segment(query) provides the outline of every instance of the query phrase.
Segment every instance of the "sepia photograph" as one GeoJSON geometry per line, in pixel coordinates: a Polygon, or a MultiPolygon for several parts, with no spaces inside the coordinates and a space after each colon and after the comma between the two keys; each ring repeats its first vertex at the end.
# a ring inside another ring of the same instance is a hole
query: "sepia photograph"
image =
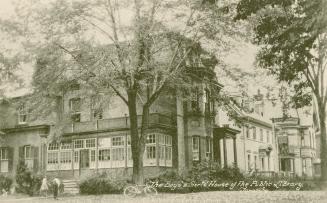
{"type": "Polygon", "coordinates": [[[327,200],[327,0],[0,0],[0,203],[49,203],[53,202],[74,203],[138,202],[175,203],[233,203],[272,202],[289,203],[296,202],[323,203],[327,200]]]}

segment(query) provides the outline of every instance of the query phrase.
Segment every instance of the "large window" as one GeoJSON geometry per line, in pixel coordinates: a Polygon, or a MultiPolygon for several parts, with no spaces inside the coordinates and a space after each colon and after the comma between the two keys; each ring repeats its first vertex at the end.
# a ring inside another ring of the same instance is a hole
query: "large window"
{"type": "Polygon", "coordinates": [[[245,126],[246,136],[247,138],[251,138],[250,137],[249,127],[247,126],[245,126]]]}
{"type": "Polygon", "coordinates": [[[256,140],[256,127],[252,127],[253,129],[252,128],[253,132],[253,139],[256,140]]]}
{"type": "Polygon", "coordinates": [[[74,140],[74,147],[75,149],[84,148],[84,140],[74,140]]]}
{"type": "Polygon", "coordinates": [[[99,96],[93,96],[91,99],[91,108],[93,119],[102,119],[103,117],[103,111],[101,103],[101,97],[99,96]]]}
{"type": "Polygon", "coordinates": [[[263,136],[263,129],[260,129],[260,140],[262,143],[264,139],[263,136]]]}
{"type": "Polygon", "coordinates": [[[199,91],[198,87],[195,87],[191,92],[191,109],[194,111],[199,111],[200,109],[199,103],[199,99],[200,95],[199,96],[199,91]]]}
{"type": "Polygon", "coordinates": [[[193,161],[199,161],[200,159],[200,137],[198,136],[193,136],[192,139],[192,147],[193,161]]]}
{"type": "Polygon", "coordinates": [[[124,139],[123,138],[125,137],[113,137],[112,140],[112,146],[123,146],[124,144],[124,139]]]}
{"type": "Polygon", "coordinates": [[[18,108],[18,124],[25,124],[27,121],[27,111],[24,104],[22,105],[18,108]]]}
{"type": "Polygon", "coordinates": [[[110,149],[103,149],[99,150],[99,161],[109,161],[110,159],[110,149]]]}
{"type": "Polygon", "coordinates": [[[156,146],[147,146],[146,149],[147,155],[147,159],[155,159],[156,157],[156,146]]]}
{"type": "Polygon", "coordinates": [[[33,159],[33,152],[32,147],[28,145],[29,146],[24,146],[24,156],[25,160],[28,159],[33,159]]]}
{"type": "Polygon", "coordinates": [[[90,139],[86,139],[85,141],[86,145],[85,143],[86,147],[87,148],[92,148],[96,147],[96,139],[94,138],[90,139]]]}
{"type": "Polygon", "coordinates": [[[48,164],[57,164],[58,162],[58,152],[48,152],[48,164]]]}
{"type": "Polygon", "coordinates": [[[6,148],[0,148],[0,159],[3,160],[8,160],[8,149],[6,148]]]}
{"type": "Polygon", "coordinates": [[[156,134],[149,134],[148,136],[147,134],[146,145],[146,158],[149,159],[156,159],[156,134]]]}
{"type": "Polygon", "coordinates": [[[60,163],[65,164],[67,163],[71,163],[72,161],[72,152],[70,151],[63,151],[61,152],[60,153],[60,163]]]}
{"type": "Polygon", "coordinates": [[[48,150],[51,151],[55,150],[59,150],[59,144],[55,143],[50,143],[48,146],[48,150]]]}
{"type": "Polygon", "coordinates": [[[80,122],[81,112],[81,99],[79,98],[74,98],[69,100],[69,105],[71,113],[72,119],[75,122],[80,122]]]}
{"type": "Polygon", "coordinates": [[[115,161],[123,161],[124,159],[124,148],[113,148],[112,151],[112,160],[115,161]]]}
{"type": "Polygon", "coordinates": [[[9,170],[8,165],[9,167],[8,163],[9,165],[8,154],[8,148],[0,148],[0,172],[8,172],[9,170]]]}

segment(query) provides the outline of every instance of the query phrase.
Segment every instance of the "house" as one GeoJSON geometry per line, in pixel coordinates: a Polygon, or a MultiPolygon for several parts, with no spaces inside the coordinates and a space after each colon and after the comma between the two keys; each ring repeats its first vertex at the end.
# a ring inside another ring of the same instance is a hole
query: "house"
{"type": "Polygon", "coordinates": [[[214,158],[222,164],[220,165],[230,166],[234,164],[245,174],[249,174],[258,173],[262,175],[271,175],[278,172],[278,156],[277,152],[276,139],[274,135],[274,129],[271,120],[267,119],[265,115],[263,98],[246,98],[239,95],[233,95],[232,98],[235,102],[229,105],[227,109],[221,109],[218,111],[217,132],[217,139],[219,140],[215,149],[220,155],[214,158]]]}
{"type": "Polygon", "coordinates": [[[287,174],[299,176],[314,177],[314,162],[316,158],[316,139],[315,132],[311,125],[301,123],[301,119],[293,117],[289,117],[287,118],[274,118],[273,120],[276,131],[276,136],[278,140],[279,171],[282,173],[287,174]]]}
{"type": "MultiPolygon", "coordinates": [[[[5,153],[1,173],[14,175],[19,161],[24,161],[28,168],[38,173],[53,175],[68,179],[79,178],[95,172],[107,171],[114,176],[131,176],[133,163],[131,153],[130,125],[127,106],[123,104],[118,96],[112,95],[86,94],[87,88],[77,82],[68,87],[68,91],[54,101],[54,106],[49,104],[49,112],[43,118],[29,110],[34,107],[30,107],[28,102],[33,95],[28,95],[24,97],[13,98],[10,102],[2,102],[0,108],[7,110],[5,124],[2,128],[4,141],[1,145],[1,152],[5,153]],[[51,111],[50,106],[56,111],[51,111]]],[[[216,126],[215,121],[216,111],[215,96],[223,86],[218,83],[214,69],[216,60],[198,48],[193,55],[185,70],[192,78],[192,90],[185,93],[178,89],[161,95],[151,107],[149,129],[146,139],[144,158],[144,168],[146,177],[157,176],[160,172],[171,169],[177,169],[181,172],[190,170],[194,161],[210,160],[214,158],[213,149],[213,140],[216,126]]],[[[138,121],[141,121],[141,111],[139,111],[138,121]]]]}

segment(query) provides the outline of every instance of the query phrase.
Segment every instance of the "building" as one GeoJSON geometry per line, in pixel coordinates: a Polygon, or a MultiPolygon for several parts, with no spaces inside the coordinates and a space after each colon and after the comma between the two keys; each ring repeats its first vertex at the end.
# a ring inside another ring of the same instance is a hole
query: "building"
{"type": "Polygon", "coordinates": [[[255,173],[263,175],[271,175],[274,173],[278,172],[278,162],[276,141],[271,120],[266,118],[264,112],[264,103],[262,99],[251,99],[233,95],[233,97],[235,102],[229,106],[226,110],[220,109],[218,114],[217,131],[219,143],[215,148],[220,154],[220,156],[214,158],[222,164],[222,165],[229,166],[236,164],[240,170],[246,174],[251,174],[255,173]],[[229,114],[235,114],[231,117],[229,114]]]}
{"type": "MultiPolygon", "coordinates": [[[[4,141],[1,145],[1,173],[13,175],[19,162],[23,161],[32,170],[37,173],[59,176],[66,179],[79,178],[95,172],[107,171],[115,176],[123,175],[128,177],[132,172],[131,142],[130,135],[128,109],[117,96],[111,94],[105,102],[101,102],[106,95],[102,96],[90,93],[86,95],[84,86],[77,82],[69,87],[69,91],[55,100],[55,111],[51,111],[43,118],[32,115],[28,101],[31,95],[15,98],[10,101],[1,101],[0,108],[6,111],[6,118],[2,122],[2,130],[5,134],[1,136],[4,141]]],[[[187,92],[190,96],[186,96],[178,89],[170,93],[161,95],[151,107],[149,129],[146,141],[144,157],[144,174],[148,177],[156,176],[163,171],[171,169],[177,169],[181,172],[187,171],[191,168],[194,161],[211,160],[213,156],[213,139],[215,131],[215,118],[216,113],[215,96],[223,86],[218,83],[214,70],[216,60],[200,49],[193,51],[191,66],[187,65],[186,70],[192,79],[192,90],[187,92]]],[[[141,117],[141,111],[139,111],[139,122],[141,117]]]]}
{"type": "Polygon", "coordinates": [[[314,163],[316,155],[316,139],[314,130],[311,125],[305,125],[300,123],[300,118],[289,117],[287,118],[274,118],[273,120],[278,141],[279,171],[287,175],[291,175],[311,177],[314,176],[314,163]]]}

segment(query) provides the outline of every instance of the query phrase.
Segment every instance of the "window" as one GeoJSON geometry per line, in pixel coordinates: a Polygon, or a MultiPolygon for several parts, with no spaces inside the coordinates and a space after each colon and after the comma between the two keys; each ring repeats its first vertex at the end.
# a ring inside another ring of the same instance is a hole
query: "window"
{"type": "Polygon", "coordinates": [[[270,133],[267,129],[266,135],[267,133],[267,143],[270,143],[270,133]]]}
{"type": "Polygon", "coordinates": [[[74,140],[74,147],[75,149],[84,148],[84,140],[74,140]]]}
{"type": "Polygon", "coordinates": [[[200,144],[199,146],[200,137],[196,136],[193,136],[192,139],[192,146],[193,160],[195,161],[199,161],[200,159],[200,149],[199,151],[200,144]]]}
{"type": "Polygon", "coordinates": [[[147,159],[155,159],[156,157],[156,147],[154,146],[147,146],[146,149],[147,159]]]}
{"type": "Polygon", "coordinates": [[[252,155],[248,154],[248,169],[250,172],[251,168],[251,156],[252,155]]]}
{"type": "Polygon", "coordinates": [[[123,146],[124,144],[124,142],[123,137],[113,137],[112,140],[112,146],[123,146]]]}
{"type": "Polygon", "coordinates": [[[256,140],[256,127],[253,127],[253,139],[256,140]]]}
{"type": "Polygon", "coordinates": [[[74,162],[77,163],[79,162],[79,151],[74,151],[74,162]]]}
{"type": "Polygon", "coordinates": [[[71,117],[74,122],[80,122],[81,106],[81,99],[79,98],[74,98],[69,100],[69,106],[71,113],[71,117]]]}
{"type": "Polygon", "coordinates": [[[257,169],[257,156],[254,156],[254,167],[256,171],[257,169]]]}
{"type": "Polygon", "coordinates": [[[165,146],[159,146],[159,159],[164,160],[165,160],[165,146]]]}
{"type": "Polygon", "coordinates": [[[112,151],[112,160],[115,161],[123,161],[124,159],[124,148],[113,148],[112,151]]]}
{"type": "Polygon", "coordinates": [[[103,110],[101,104],[101,97],[99,96],[93,96],[91,99],[91,110],[93,115],[93,119],[102,119],[103,117],[103,110]]]}
{"type": "Polygon", "coordinates": [[[206,140],[206,157],[209,158],[211,157],[212,147],[212,141],[210,137],[207,137],[206,140]]]}
{"type": "Polygon", "coordinates": [[[246,133],[246,137],[249,138],[250,138],[249,127],[247,125],[245,128],[246,133]]]}
{"type": "Polygon", "coordinates": [[[129,134],[127,137],[127,145],[130,146],[131,144],[131,136],[129,134]]]}
{"type": "Polygon", "coordinates": [[[25,124],[27,121],[27,112],[24,104],[22,105],[18,108],[18,124],[25,124]]]}
{"type": "Polygon", "coordinates": [[[32,159],[33,158],[32,147],[30,146],[25,146],[24,149],[24,158],[27,159],[32,159]]]}
{"type": "Polygon", "coordinates": [[[172,147],[166,147],[166,151],[165,149],[166,153],[166,160],[172,160],[172,147]]]}
{"type": "Polygon", "coordinates": [[[55,150],[59,150],[59,145],[56,143],[50,143],[48,146],[48,150],[50,151],[55,150]]]}
{"type": "Polygon", "coordinates": [[[48,152],[48,164],[57,164],[58,162],[58,152],[48,152]]]}
{"type": "Polygon", "coordinates": [[[198,111],[200,110],[199,101],[199,91],[197,87],[196,87],[192,90],[191,95],[192,98],[191,103],[191,109],[194,111],[198,111]]]}
{"type": "Polygon", "coordinates": [[[96,139],[86,139],[85,143],[86,141],[86,148],[92,148],[96,147],[96,139]]]}
{"type": "Polygon", "coordinates": [[[261,158],[261,166],[263,172],[265,169],[264,158],[261,158]]]}
{"type": "Polygon", "coordinates": [[[99,150],[99,161],[106,161],[110,160],[110,149],[103,149],[99,150]]]}
{"type": "Polygon", "coordinates": [[[6,148],[0,148],[0,159],[3,160],[8,160],[8,149],[6,148]]]}
{"type": "Polygon", "coordinates": [[[71,163],[72,159],[72,153],[69,151],[63,151],[65,152],[60,152],[60,163],[64,164],[67,163],[71,163]]]}
{"type": "Polygon", "coordinates": [[[96,151],[95,150],[91,150],[91,162],[94,162],[95,160],[95,153],[96,151]]]}
{"type": "Polygon", "coordinates": [[[260,129],[260,140],[262,143],[264,139],[263,138],[263,129],[260,129]]]}
{"type": "Polygon", "coordinates": [[[72,149],[72,143],[70,142],[62,142],[61,145],[61,149],[64,150],[68,149],[72,149]]]}
{"type": "Polygon", "coordinates": [[[151,134],[147,136],[147,138],[146,143],[149,144],[155,144],[156,142],[156,138],[155,134],[151,134]]]}
{"type": "Polygon", "coordinates": [[[8,148],[0,148],[0,172],[7,172],[9,171],[9,167],[8,152],[8,148]]]}

